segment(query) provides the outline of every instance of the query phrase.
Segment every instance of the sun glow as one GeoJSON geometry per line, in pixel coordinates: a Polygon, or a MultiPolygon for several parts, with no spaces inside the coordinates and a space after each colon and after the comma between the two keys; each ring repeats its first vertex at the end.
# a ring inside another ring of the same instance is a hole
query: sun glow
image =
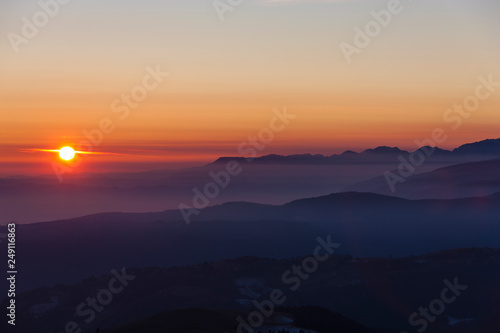
{"type": "Polygon", "coordinates": [[[75,156],[75,152],[73,148],[69,147],[64,147],[59,150],[59,155],[61,158],[62,159],[68,161],[72,160],[75,156]]]}

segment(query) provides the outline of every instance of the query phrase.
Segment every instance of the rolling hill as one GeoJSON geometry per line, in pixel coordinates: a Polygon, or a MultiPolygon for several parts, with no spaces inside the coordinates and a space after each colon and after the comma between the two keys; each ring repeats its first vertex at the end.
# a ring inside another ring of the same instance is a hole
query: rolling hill
{"type": "Polygon", "coordinates": [[[189,225],[184,222],[178,210],[155,213],[112,213],[93,215],[74,219],[17,226],[19,246],[18,250],[19,268],[24,274],[19,277],[19,288],[23,290],[60,283],[73,283],[90,274],[101,274],[117,267],[136,267],[184,265],[244,256],[255,256],[275,258],[288,258],[308,254],[315,246],[318,237],[331,237],[332,241],[343,244],[337,252],[356,256],[379,257],[416,255],[429,252],[455,248],[479,246],[500,247],[500,218],[499,214],[500,194],[484,197],[450,200],[410,200],[374,194],[352,192],[299,200],[277,206],[237,202],[210,207],[200,212],[189,225]]]}
{"type": "MultiPolygon", "coordinates": [[[[276,289],[282,290],[285,296],[285,303],[279,306],[261,328],[266,332],[272,326],[300,327],[321,333],[341,332],[348,333],[416,331],[421,325],[410,325],[409,317],[442,295],[446,280],[466,287],[427,328],[428,333],[490,333],[499,331],[500,291],[497,281],[500,277],[500,250],[485,248],[452,250],[402,258],[359,258],[335,255],[322,262],[302,280],[299,288],[295,290],[283,278],[284,272],[304,262],[304,257],[280,260],[248,257],[177,267],[126,268],[126,274],[135,277],[122,290],[87,323],[88,315],[79,314],[76,309],[83,302],[99,294],[100,290],[108,286],[113,274],[89,277],[74,284],[41,288],[18,294],[18,318],[16,328],[21,332],[61,332],[71,320],[84,332],[95,332],[97,328],[110,329],[110,333],[142,332],[146,333],[163,332],[189,333],[208,332],[235,332],[239,317],[245,318],[257,308],[253,301],[261,303],[269,299],[271,292],[276,289]],[[380,328],[371,331],[361,326],[380,328]],[[209,329],[204,330],[203,325],[210,325],[209,329]]],[[[1,321],[0,329],[4,329],[7,321],[1,321]]],[[[5,301],[0,306],[6,308],[5,301]]]]}

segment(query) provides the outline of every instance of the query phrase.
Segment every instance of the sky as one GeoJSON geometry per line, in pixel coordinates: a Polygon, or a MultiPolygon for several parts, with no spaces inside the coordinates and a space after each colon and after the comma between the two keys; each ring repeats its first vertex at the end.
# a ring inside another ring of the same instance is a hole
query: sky
{"type": "Polygon", "coordinates": [[[100,143],[86,148],[110,154],[84,155],[76,171],[129,171],[208,162],[220,156],[238,156],[238,146],[268,126],[276,109],[285,109],[296,117],[266,145],[261,154],[340,153],[348,149],[359,151],[381,145],[415,150],[415,140],[428,139],[435,128],[444,128],[449,138],[439,146],[450,149],[469,142],[498,137],[500,90],[481,102],[477,109],[456,128],[443,118],[447,110],[475,93],[479,76],[500,79],[499,1],[433,0],[401,0],[398,13],[372,37],[369,45],[359,49],[348,62],[341,47],[342,43],[355,46],[356,26],[361,29],[374,20],[371,11],[387,10],[389,1],[367,0],[324,1],[304,0],[245,0],[220,16],[211,0],[158,0],[126,1],[66,0],[46,22],[40,21],[37,33],[23,34],[23,25],[36,19],[43,20],[40,3],[57,3],[53,1],[3,0],[0,5],[0,151],[1,175],[51,173],[51,162],[58,160],[54,153],[28,151],[32,149],[58,149],[65,145],[75,146],[85,138],[84,132],[98,128],[104,119],[111,121],[100,143]],[[165,73],[156,86],[150,77],[145,99],[130,106],[126,116],[116,108],[125,106],[119,99],[143,84],[150,71],[165,73]]]}

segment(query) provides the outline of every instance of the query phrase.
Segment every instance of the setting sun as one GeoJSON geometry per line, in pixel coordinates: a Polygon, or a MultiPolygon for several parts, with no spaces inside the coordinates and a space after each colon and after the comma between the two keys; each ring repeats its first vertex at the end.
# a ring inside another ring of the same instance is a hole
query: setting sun
{"type": "Polygon", "coordinates": [[[61,158],[62,159],[67,161],[72,160],[75,156],[75,152],[73,148],[69,147],[64,147],[59,150],[59,154],[61,158]]]}

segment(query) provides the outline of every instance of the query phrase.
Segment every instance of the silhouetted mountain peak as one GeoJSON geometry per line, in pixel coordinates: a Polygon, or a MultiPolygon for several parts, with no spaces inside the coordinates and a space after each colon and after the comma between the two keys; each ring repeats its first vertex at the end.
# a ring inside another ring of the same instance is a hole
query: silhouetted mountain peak
{"type": "Polygon", "coordinates": [[[453,153],[462,154],[500,154],[500,139],[489,139],[481,141],[467,144],[465,144],[453,150],[453,153]]]}
{"type": "Polygon", "coordinates": [[[417,151],[421,151],[425,153],[426,152],[433,151],[432,155],[448,155],[452,153],[451,151],[442,149],[438,147],[425,146],[421,146],[417,151]]]}
{"type": "Polygon", "coordinates": [[[242,163],[247,161],[247,159],[243,157],[221,157],[219,158],[213,162],[213,164],[226,163],[230,162],[231,161],[236,161],[242,163]]]}
{"type": "Polygon", "coordinates": [[[329,195],[318,197],[295,200],[285,205],[308,205],[339,204],[343,204],[351,202],[354,203],[361,203],[359,202],[368,203],[393,202],[398,202],[407,201],[409,200],[397,197],[385,195],[366,192],[342,192],[338,193],[334,193],[329,195]]]}
{"type": "Polygon", "coordinates": [[[363,154],[367,154],[365,153],[372,154],[394,154],[409,153],[396,147],[380,146],[373,149],[368,149],[364,151],[363,150],[363,154]]]}

